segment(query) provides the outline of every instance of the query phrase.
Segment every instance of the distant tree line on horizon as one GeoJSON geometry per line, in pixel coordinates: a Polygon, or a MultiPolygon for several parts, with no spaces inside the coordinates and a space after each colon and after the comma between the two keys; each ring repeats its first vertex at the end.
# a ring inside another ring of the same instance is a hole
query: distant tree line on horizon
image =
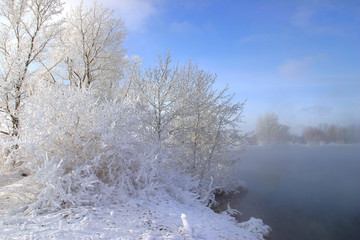
{"type": "Polygon", "coordinates": [[[247,138],[250,145],[272,145],[295,144],[321,145],[326,144],[354,144],[360,142],[360,124],[352,124],[344,126],[341,126],[333,124],[321,124],[318,126],[309,126],[305,127],[300,135],[290,133],[290,127],[280,123],[276,114],[272,113],[266,113],[266,114],[259,116],[254,134],[247,138]]]}

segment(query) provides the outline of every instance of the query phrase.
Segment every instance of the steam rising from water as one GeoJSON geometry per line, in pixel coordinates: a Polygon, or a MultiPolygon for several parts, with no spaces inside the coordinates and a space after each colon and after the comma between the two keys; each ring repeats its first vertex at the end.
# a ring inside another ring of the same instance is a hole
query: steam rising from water
{"type": "Polygon", "coordinates": [[[239,178],[247,183],[250,191],[245,198],[232,202],[234,206],[242,212],[244,220],[251,216],[262,218],[264,222],[273,228],[273,239],[360,239],[360,145],[309,147],[302,146],[268,147],[251,147],[244,153],[243,160],[239,164],[241,174],[239,178]]]}

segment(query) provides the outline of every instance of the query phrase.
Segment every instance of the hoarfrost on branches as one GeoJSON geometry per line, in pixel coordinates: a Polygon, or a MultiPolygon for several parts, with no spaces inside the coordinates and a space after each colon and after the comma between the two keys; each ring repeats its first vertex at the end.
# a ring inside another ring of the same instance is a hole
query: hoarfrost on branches
{"type": "Polygon", "coordinates": [[[146,130],[138,123],[142,113],[136,111],[132,101],[120,105],[113,101],[99,101],[92,95],[90,90],[65,87],[47,86],[43,91],[39,91],[28,99],[28,103],[23,114],[24,123],[21,129],[22,133],[17,154],[35,176],[36,182],[42,185],[36,202],[32,205],[33,209],[58,209],[65,206],[90,205],[111,201],[125,202],[130,199],[140,199],[161,193],[165,193],[179,199],[193,198],[190,191],[194,186],[191,178],[169,167],[171,161],[166,153],[155,143],[141,141],[136,137],[146,130]]]}
{"type": "Polygon", "coordinates": [[[4,134],[17,137],[19,134],[18,130],[21,124],[21,120],[19,116],[24,100],[33,87],[39,76],[40,70],[49,68],[48,63],[49,58],[48,53],[49,47],[55,38],[62,30],[62,20],[56,17],[61,13],[62,7],[60,0],[2,0],[0,4],[1,21],[0,40],[0,113],[1,121],[6,122],[6,130],[1,129],[1,133],[4,134]]]}
{"type": "Polygon", "coordinates": [[[190,61],[182,66],[172,63],[170,51],[164,56],[159,55],[155,66],[143,69],[139,58],[126,56],[122,44],[126,34],[125,26],[110,10],[96,3],[90,9],[80,5],[70,12],[65,23],[60,16],[62,3],[56,0],[3,0],[0,6],[4,18],[0,41],[1,47],[1,99],[0,103],[2,117],[1,136],[2,163],[6,160],[14,167],[28,168],[34,181],[34,200],[27,207],[28,211],[57,210],[72,206],[97,205],[107,202],[127,202],[131,199],[143,199],[158,195],[171,197],[184,202],[197,198],[208,204],[216,190],[226,191],[237,188],[235,161],[239,160],[235,152],[241,149],[244,136],[239,127],[245,102],[233,103],[233,97],[227,94],[228,89],[216,90],[214,86],[217,76],[204,71],[190,61]]]}
{"type": "Polygon", "coordinates": [[[7,208],[12,212],[0,224],[0,230],[17,232],[15,237],[42,237],[43,233],[54,238],[67,238],[80,233],[83,238],[95,236],[113,238],[118,237],[120,232],[124,238],[150,238],[156,236],[170,238],[200,238],[223,237],[229,232],[230,238],[247,237],[257,238],[261,231],[247,231],[248,225],[241,227],[227,214],[217,215],[226,230],[220,233],[214,213],[204,205],[214,201],[214,192],[234,190],[237,185],[235,162],[245,136],[239,128],[245,102],[233,103],[233,97],[227,94],[227,88],[219,91],[214,88],[216,76],[201,69],[190,61],[183,66],[173,65],[170,52],[163,57],[159,54],[155,67],[142,68],[140,58],[126,56],[122,45],[127,33],[122,21],[107,8],[97,3],[88,9],[81,4],[70,12],[65,22],[61,16],[62,4],[60,0],[0,0],[1,21],[0,40],[0,166],[0,180],[18,176],[0,186],[0,210],[1,218],[7,208]],[[88,226],[102,225],[94,230],[88,226]],[[1,175],[5,171],[13,172],[7,175],[1,175]],[[37,227],[41,223],[41,234],[37,227]]]}

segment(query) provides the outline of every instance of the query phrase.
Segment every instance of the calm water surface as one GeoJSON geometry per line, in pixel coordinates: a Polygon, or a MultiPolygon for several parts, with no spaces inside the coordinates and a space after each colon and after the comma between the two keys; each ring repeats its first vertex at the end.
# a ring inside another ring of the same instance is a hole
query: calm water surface
{"type": "Polygon", "coordinates": [[[263,219],[264,223],[272,227],[272,240],[300,240],[333,239],[356,240],[360,239],[360,145],[345,146],[324,146],[316,147],[296,146],[274,147],[249,147],[243,154],[242,160],[239,164],[241,171],[240,178],[247,184],[249,191],[245,197],[233,201],[231,205],[241,211],[243,220],[247,220],[251,216],[263,219]]]}

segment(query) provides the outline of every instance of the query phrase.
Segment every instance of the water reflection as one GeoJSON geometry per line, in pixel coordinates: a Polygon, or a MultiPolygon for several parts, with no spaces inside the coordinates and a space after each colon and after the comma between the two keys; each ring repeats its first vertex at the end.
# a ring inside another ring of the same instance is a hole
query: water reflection
{"type": "Polygon", "coordinates": [[[313,239],[360,239],[360,146],[324,146],[320,147],[288,146],[283,148],[259,147],[250,147],[243,155],[243,159],[239,165],[241,170],[240,179],[247,183],[249,191],[246,197],[232,201],[232,206],[240,210],[243,214],[243,220],[247,220],[251,216],[262,218],[266,224],[270,225],[273,230],[272,239],[278,240],[313,239]]]}

